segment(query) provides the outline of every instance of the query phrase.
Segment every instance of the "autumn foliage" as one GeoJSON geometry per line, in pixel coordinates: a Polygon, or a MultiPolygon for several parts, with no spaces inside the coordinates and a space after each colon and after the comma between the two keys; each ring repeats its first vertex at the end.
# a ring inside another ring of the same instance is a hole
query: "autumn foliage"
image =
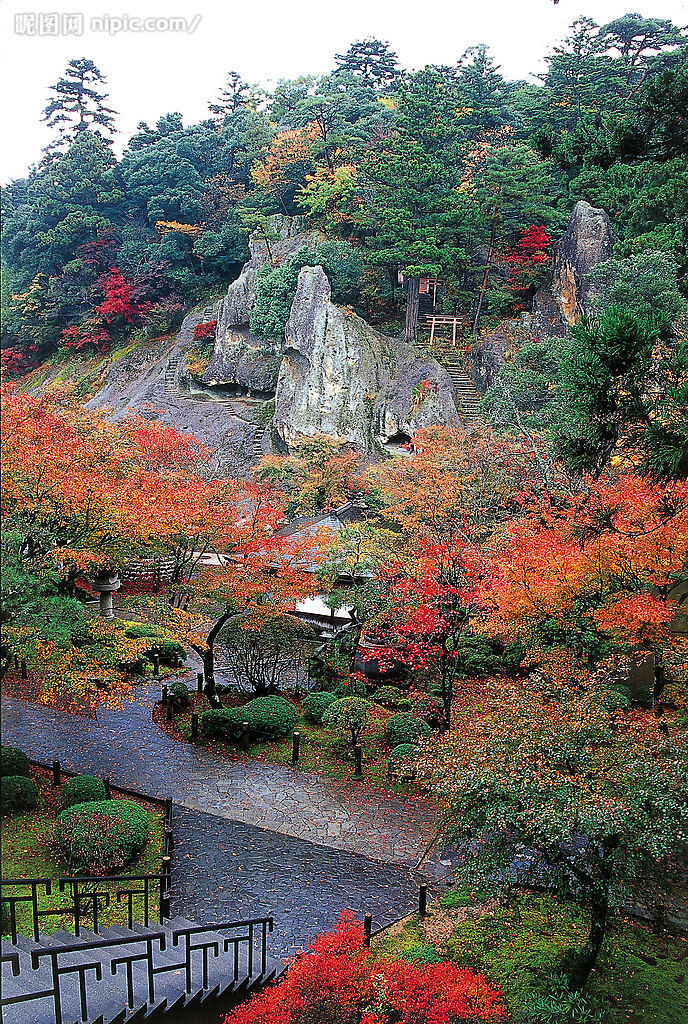
{"type": "Polygon", "coordinates": [[[535,286],[540,283],[550,263],[551,238],[545,230],[544,225],[532,225],[521,233],[521,237],[512,250],[507,253],[506,260],[510,267],[509,288],[513,292],[515,309],[524,309],[526,301],[532,293],[535,286]]]}
{"type": "Polygon", "coordinates": [[[316,1020],[323,1024],[449,1024],[453,1022],[501,1021],[507,1019],[500,992],[472,970],[445,963],[428,966],[418,966],[398,960],[377,959],[363,945],[363,928],[351,915],[343,914],[334,931],[320,936],[312,945],[311,952],[298,956],[279,985],[264,991],[238,1008],[225,1020],[225,1024],[303,1024],[316,1020]]]}

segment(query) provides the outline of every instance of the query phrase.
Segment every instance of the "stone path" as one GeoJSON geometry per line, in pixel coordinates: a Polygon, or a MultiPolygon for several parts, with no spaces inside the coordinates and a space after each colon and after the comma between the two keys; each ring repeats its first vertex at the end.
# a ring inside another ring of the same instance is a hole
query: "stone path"
{"type": "Polygon", "coordinates": [[[159,686],[136,687],[133,699],[117,710],[99,709],[96,721],[11,699],[3,701],[2,742],[18,746],[37,760],[59,759],[65,768],[109,776],[111,782],[158,797],[171,796],[176,804],[298,838],[336,850],[341,850],[389,863],[414,864],[422,854],[433,832],[433,810],[429,803],[420,799],[404,799],[365,784],[343,783],[286,766],[247,761],[227,761],[189,744],[175,742],[152,723],[152,706],[159,693],[159,686]]]}
{"type": "Polygon", "coordinates": [[[268,945],[272,956],[285,958],[304,948],[319,934],[332,928],[343,910],[352,910],[360,921],[365,913],[373,914],[373,929],[385,926],[417,907],[418,881],[413,872],[405,866],[385,864],[357,855],[316,845],[310,842],[193,810],[175,807],[173,818],[175,841],[172,881],[172,913],[205,923],[270,914],[274,919],[274,932],[268,945]]]}

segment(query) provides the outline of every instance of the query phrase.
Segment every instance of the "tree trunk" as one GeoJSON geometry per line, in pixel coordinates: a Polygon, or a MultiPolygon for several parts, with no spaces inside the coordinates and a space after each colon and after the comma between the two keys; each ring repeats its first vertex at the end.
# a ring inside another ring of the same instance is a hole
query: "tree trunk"
{"type": "Polygon", "coordinates": [[[219,696],[216,692],[215,686],[214,663],[214,648],[211,643],[202,655],[204,671],[204,692],[210,703],[212,708],[220,708],[223,706],[219,696]]]}
{"type": "Polygon", "coordinates": [[[489,281],[489,274],[495,247],[498,218],[498,207],[495,207],[493,218],[484,274],[475,315],[472,331],[473,336],[477,334],[485,295],[489,281]]]}
{"type": "Polygon", "coordinates": [[[593,896],[591,907],[591,925],[588,940],[582,952],[571,978],[571,987],[575,990],[582,990],[587,982],[590,973],[596,963],[605,937],[608,914],[608,902],[606,890],[597,890],[593,896]]]}
{"type": "Polygon", "coordinates": [[[415,344],[417,337],[419,302],[419,291],[420,279],[418,276],[408,277],[405,333],[405,339],[408,344],[415,344]]]}

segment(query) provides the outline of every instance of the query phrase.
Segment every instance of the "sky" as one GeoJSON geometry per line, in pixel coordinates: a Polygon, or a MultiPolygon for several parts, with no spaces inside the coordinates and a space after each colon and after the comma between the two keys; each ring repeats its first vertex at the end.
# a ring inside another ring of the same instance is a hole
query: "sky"
{"type": "Polygon", "coordinates": [[[508,78],[530,78],[543,69],[542,57],[565,35],[568,25],[581,13],[603,24],[631,10],[647,16],[669,18],[681,26],[688,24],[688,0],[562,0],[556,5],[550,0],[443,0],[412,4],[405,0],[320,0],[230,0],[224,3],[205,0],[139,0],[115,6],[103,0],[0,0],[0,84],[3,151],[0,160],[1,181],[24,175],[51,137],[49,130],[39,121],[54,84],[71,58],[89,57],[107,78],[111,106],[119,112],[116,150],[120,153],[140,120],[153,124],[164,113],[180,110],[187,125],[208,117],[207,103],[214,99],[229,69],[238,71],[245,80],[268,86],[279,79],[327,72],[334,67],[334,54],[344,52],[352,41],[370,36],[386,40],[398,54],[403,68],[416,69],[428,63],[453,64],[467,47],[485,41],[508,78]],[[182,29],[173,30],[169,19],[186,19],[182,29]]]}

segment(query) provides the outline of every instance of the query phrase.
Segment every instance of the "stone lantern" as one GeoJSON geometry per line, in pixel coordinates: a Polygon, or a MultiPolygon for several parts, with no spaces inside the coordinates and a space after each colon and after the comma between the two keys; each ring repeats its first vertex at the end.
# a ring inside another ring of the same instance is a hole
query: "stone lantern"
{"type": "Polygon", "coordinates": [[[99,574],[93,583],[94,590],[98,591],[100,595],[99,602],[99,611],[101,616],[106,619],[114,619],[113,602],[113,595],[121,586],[117,571],[113,569],[104,569],[99,574]]]}

